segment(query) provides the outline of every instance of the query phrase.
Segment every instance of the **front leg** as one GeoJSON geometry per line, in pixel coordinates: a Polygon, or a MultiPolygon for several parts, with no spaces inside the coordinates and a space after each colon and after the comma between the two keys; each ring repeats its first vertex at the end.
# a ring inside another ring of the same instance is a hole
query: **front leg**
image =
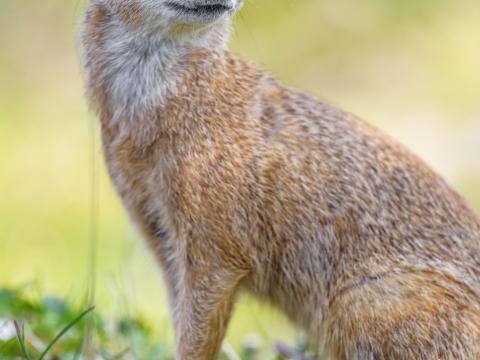
{"type": "Polygon", "coordinates": [[[179,294],[180,301],[176,320],[177,344],[176,360],[215,360],[224,337],[239,283],[246,273],[246,272],[213,262],[207,267],[191,264],[186,269],[182,288],[179,294]]]}

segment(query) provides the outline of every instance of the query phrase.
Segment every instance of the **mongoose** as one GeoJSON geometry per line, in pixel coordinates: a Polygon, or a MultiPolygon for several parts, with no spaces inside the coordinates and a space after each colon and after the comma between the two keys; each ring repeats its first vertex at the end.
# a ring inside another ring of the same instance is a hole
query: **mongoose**
{"type": "Polygon", "coordinates": [[[104,151],[108,170],[127,210],[155,253],[164,272],[175,330],[177,360],[213,360],[218,353],[238,291],[245,290],[277,307],[318,342],[319,349],[331,359],[480,359],[480,219],[463,198],[429,166],[387,135],[354,116],[286,86],[226,49],[232,16],[240,9],[242,0],[91,0],[84,18],[82,39],[88,98],[100,118],[104,151]]]}

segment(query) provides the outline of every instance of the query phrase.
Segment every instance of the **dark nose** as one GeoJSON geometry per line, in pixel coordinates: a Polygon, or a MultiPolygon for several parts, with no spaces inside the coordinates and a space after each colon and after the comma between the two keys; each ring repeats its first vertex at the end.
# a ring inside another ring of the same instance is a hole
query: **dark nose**
{"type": "Polygon", "coordinates": [[[193,6],[198,6],[217,7],[221,7],[231,9],[234,7],[234,0],[192,0],[191,2],[193,6]]]}

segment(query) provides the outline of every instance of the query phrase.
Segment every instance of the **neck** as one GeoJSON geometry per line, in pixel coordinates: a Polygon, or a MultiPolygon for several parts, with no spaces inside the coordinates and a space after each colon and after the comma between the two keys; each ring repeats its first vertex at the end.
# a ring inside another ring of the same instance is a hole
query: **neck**
{"type": "Polygon", "coordinates": [[[84,59],[90,98],[94,106],[101,116],[103,122],[114,124],[120,120],[124,121],[133,120],[140,115],[151,111],[164,105],[168,98],[175,95],[183,73],[190,57],[197,52],[210,53],[216,57],[224,51],[227,42],[229,25],[227,21],[215,24],[215,27],[199,29],[178,29],[174,32],[166,33],[151,26],[130,26],[106,6],[89,9],[85,18],[83,33],[84,59]]]}

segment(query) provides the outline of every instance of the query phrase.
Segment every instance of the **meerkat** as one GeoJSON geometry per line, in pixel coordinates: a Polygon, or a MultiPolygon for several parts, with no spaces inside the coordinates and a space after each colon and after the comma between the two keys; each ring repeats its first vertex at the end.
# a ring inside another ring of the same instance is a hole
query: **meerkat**
{"type": "Polygon", "coordinates": [[[282,310],[290,319],[318,342],[319,349],[330,359],[480,359],[480,219],[462,197],[444,179],[402,145],[357,117],[288,87],[227,49],[232,16],[240,9],[242,0],[90,0],[83,22],[82,40],[88,99],[99,116],[107,167],[123,203],[149,244],[163,270],[175,331],[177,360],[211,360],[217,357],[237,294],[244,290],[282,310]]]}

